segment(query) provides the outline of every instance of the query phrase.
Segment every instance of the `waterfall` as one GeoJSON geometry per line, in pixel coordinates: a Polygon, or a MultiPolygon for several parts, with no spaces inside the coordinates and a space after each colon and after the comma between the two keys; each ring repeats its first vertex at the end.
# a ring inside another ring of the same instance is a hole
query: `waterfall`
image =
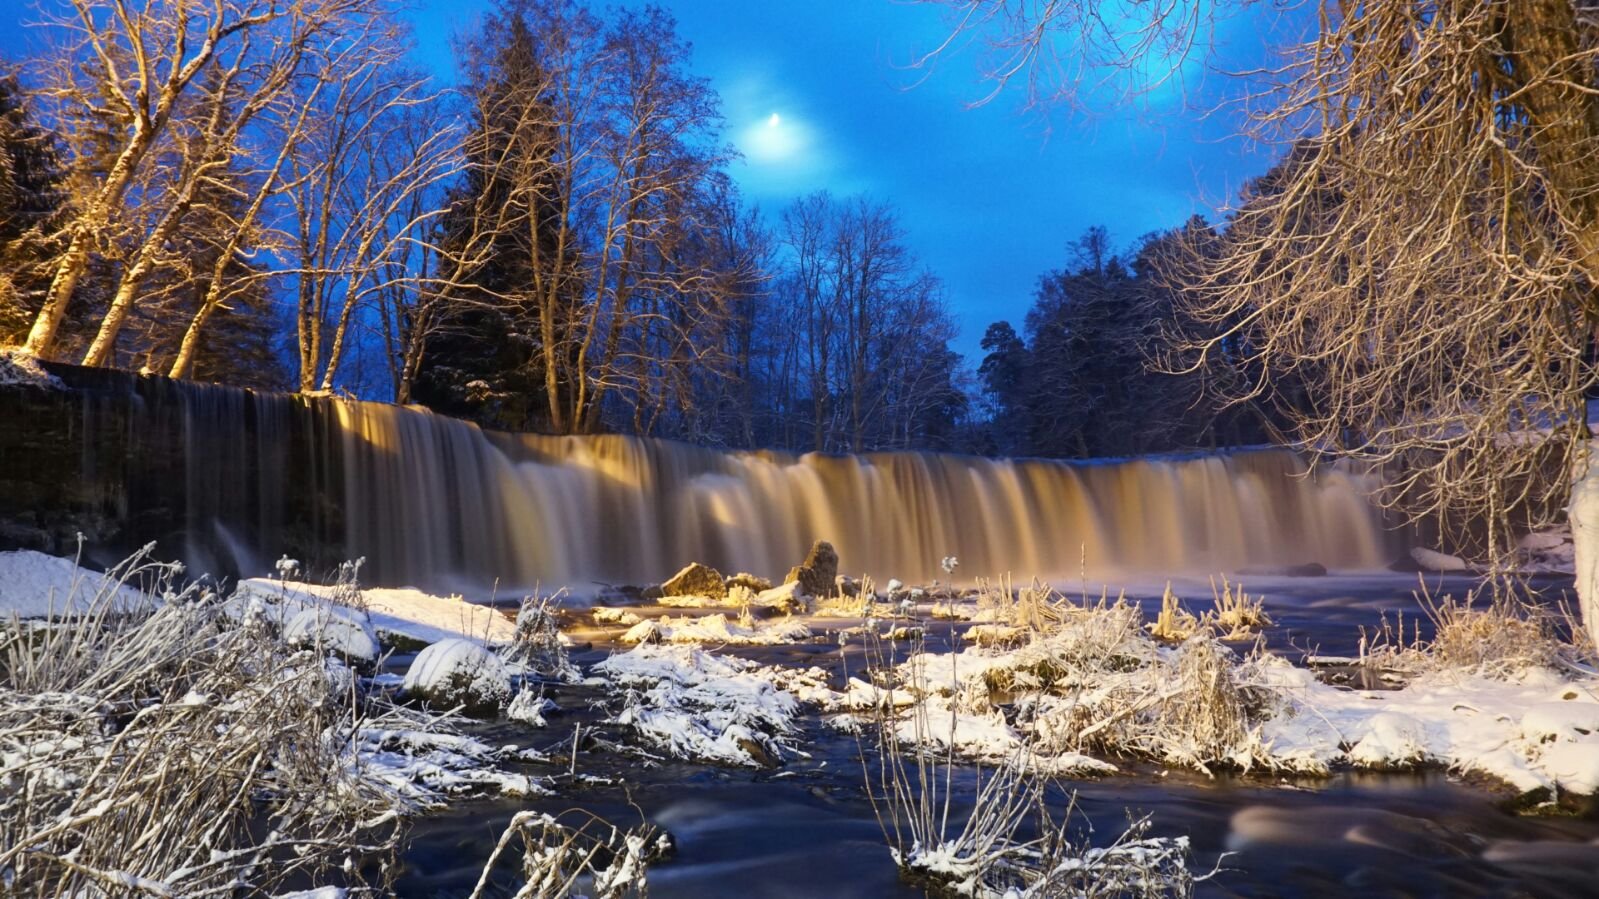
{"type": "Polygon", "coordinates": [[[214,574],[261,574],[284,552],[321,574],[341,559],[365,557],[364,580],[381,585],[501,584],[507,590],[657,582],[691,560],[778,579],[820,538],[836,545],[843,571],[920,582],[942,577],[940,558],[959,556],[961,576],[1155,577],[1318,563],[1337,569],[1377,568],[1400,549],[1367,498],[1374,483],[1366,475],[1335,467],[1309,475],[1298,456],[1282,449],[1086,462],[993,459],[915,452],[836,455],[717,451],[669,441],[618,436],[560,437],[498,433],[418,409],[344,400],[267,394],[66,366],[51,366],[74,390],[49,396],[0,391],[0,405],[43,425],[0,434],[0,458],[28,458],[51,482],[30,487],[28,515],[97,530],[109,556],[149,541],[214,574]]]}
{"type": "Polygon", "coordinates": [[[1395,554],[1379,514],[1365,498],[1375,483],[1347,469],[1324,470],[1311,477],[1296,454],[1281,450],[1249,450],[1216,455],[1076,463],[905,452],[855,456],[715,451],[669,441],[618,436],[562,437],[484,433],[471,424],[412,409],[340,401],[348,551],[366,556],[386,580],[422,583],[444,571],[496,578],[515,587],[656,582],[690,560],[775,578],[801,559],[814,539],[829,539],[840,553],[841,570],[920,581],[941,577],[940,559],[957,555],[967,576],[1012,572],[1020,576],[1204,573],[1318,562],[1330,568],[1377,568],[1395,554]]]}

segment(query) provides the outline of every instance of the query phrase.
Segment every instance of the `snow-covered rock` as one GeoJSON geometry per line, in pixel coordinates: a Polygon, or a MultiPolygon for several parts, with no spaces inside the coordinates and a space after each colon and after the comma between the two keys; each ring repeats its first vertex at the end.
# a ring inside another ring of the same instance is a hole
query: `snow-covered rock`
{"type": "MultiPolygon", "coordinates": [[[[424,643],[430,643],[456,637],[491,643],[511,642],[515,635],[515,622],[496,609],[467,601],[458,596],[437,596],[412,588],[362,588],[360,592],[370,623],[379,634],[389,633],[424,643]]],[[[240,581],[232,600],[241,610],[253,602],[263,604],[285,623],[303,607],[320,608],[335,604],[335,594],[342,588],[267,578],[253,578],[240,581]]]]}
{"type": "Polygon", "coordinates": [[[792,581],[757,594],[755,604],[777,610],[786,614],[802,613],[808,605],[809,595],[801,582],[792,581]]]}
{"type": "Polygon", "coordinates": [[[305,608],[298,612],[284,625],[283,636],[291,644],[303,646],[319,646],[354,661],[374,662],[382,652],[377,635],[364,614],[357,610],[325,607],[321,608],[305,608]]]}
{"type": "Polygon", "coordinates": [[[595,624],[612,624],[630,627],[639,623],[644,619],[629,609],[622,607],[597,606],[592,609],[591,614],[595,624]]]}
{"type": "Polygon", "coordinates": [[[512,696],[510,675],[500,658],[479,644],[465,639],[453,638],[432,644],[420,652],[406,673],[403,689],[439,708],[461,707],[467,715],[486,717],[496,714],[512,696]]]}
{"type": "Polygon", "coordinates": [[[724,614],[706,616],[673,618],[669,616],[654,620],[641,621],[619,638],[622,643],[706,643],[736,645],[760,645],[800,642],[812,638],[811,628],[797,621],[781,621],[770,623],[757,623],[749,627],[730,622],[724,614]]]}
{"type": "Polygon", "coordinates": [[[1464,560],[1458,557],[1422,547],[1413,547],[1410,551],[1411,558],[1422,568],[1427,571],[1445,573],[1465,572],[1471,570],[1471,566],[1464,560]]]}

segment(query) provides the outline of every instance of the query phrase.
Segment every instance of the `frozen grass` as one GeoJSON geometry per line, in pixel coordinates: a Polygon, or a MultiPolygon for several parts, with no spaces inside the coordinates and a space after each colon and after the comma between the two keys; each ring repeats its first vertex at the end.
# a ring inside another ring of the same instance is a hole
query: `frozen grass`
{"type": "MultiPolygon", "coordinates": [[[[1017,741],[992,769],[975,768],[977,784],[969,801],[956,781],[963,760],[952,741],[935,750],[927,736],[940,730],[939,713],[927,703],[916,704],[907,715],[896,714],[894,701],[870,704],[872,748],[862,747],[861,764],[868,795],[894,860],[908,878],[929,885],[931,892],[976,897],[1047,899],[1058,897],[1146,897],[1191,895],[1196,878],[1189,869],[1187,838],[1148,839],[1148,819],[1138,820],[1109,847],[1094,848],[1071,833],[1072,802],[1059,817],[1051,811],[1052,781],[1040,775],[1030,741],[1017,741]]],[[[927,684],[913,680],[907,687],[924,695],[931,692],[927,684]]]]}
{"type": "Polygon", "coordinates": [[[396,706],[364,689],[360,680],[314,639],[306,649],[290,646],[257,604],[228,605],[199,587],[179,585],[177,567],[157,564],[142,555],[115,569],[112,580],[78,579],[83,590],[46,619],[0,626],[0,867],[11,895],[195,896],[274,893],[286,882],[338,882],[382,888],[389,876],[404,817],[441,803],[448,793],[485,789],[527,793],[539,789],[530,779],[494,770],[502,753],[451,731],[446,720],[396,706]],[[127,583],[153,579],[156,598],[135,608],[123,601],[127,583]]]}
{"type": "Polygon", "coordinates": [[[520,865],[514,880],[521,883],[514,893],[515,899],[567,899],[581,896],[590,899],[641,899],[647,895],[648,864],[672,851],[668,836],[645,824],[627,831],[580,811],[562,817],[582,819],[575,826],[545,813],[525,811],[517,813],[499,838],[470,899],[498,896],[493,876],[519,849],[520,865]]]}
{"type": "Polygon", "coordinates": [[[1438,600],[1423,589],[1414,594],[1434,632],[1432,640],[1424,642],[1419,634],[1421,621],[1413,617],[1408,626],[1402,614],[1391,619],[1384,615],[1381,625],[1369,632],[1362,628],[1360,663],[1373,668],[1413,676],[1439,671],[1467,672],[1501,679],[1515,677],[1529,669],[1570,667],[1587,655],[1586,645],[1580,638],[1570,643],[1557,637],[1557,620],[1550,614],[1504,595],[1484,602],[1476,592],[1469,592],[1459,601],[1449,594],[1438,600]]]}
{"type": "MultiPolygon", "coordinates": [[[[1259,599],[1224,581],[1213,614],[1183,617],[1170,591],[1154,624],[1125,599],[1076,602],[1039,591],[986,590],[977,614],[1003,622],[969,627],[966,648],[955,652],[917,652],[898,666],[879,665],[862,683],[912,701],[892,704],[902,744],[992,764],[1026,746],[1023,761],[1035,771],[1089,773],[1098,760],[1145,759],[1207,773],[1222,770],[1323,774],[1339,766],[1396,769],[1426,765],[1489,775],[1523,791],[1546,789],[1583,793],[1599,791],[1599,728],[1579,725],[1599,715],[1599,680],[1586,665],[1586,646],[1561,639],[1550,621],[1521,606],[1420,598],[1437,631],[1431,642],[1417,640],[1415,627],[1392,626],[1369,639],[1359,662],[1381,668],[1401,689],[1373,693],[1337,688],[1259,647],[1240,655],[1221,640],[1244,635],[1268,622],[1259,599]]],[[[848,697],[838,695],[833,707],[849,710],[848,697]]]]}
{"type": "Polygon", "coordinates": [[[1168,643],[1181,643],[1195,635],[1200,630],[1201,624],[1200,620],[1184,608],[1168,582],[1163,591],[1161,608],[1154,622],[1149,625],[1150,634],[1156,639],[1168,643]]]}
{"type": "Polygon", "coordinates": [[[1218,593],[1214,577],[1211,581],[1215,609],[1206,618],[1223,640],[1232,641],[1251,639],[1261,630],[1273,623],[1264,610],[1264,598],[1258,595],[1251,598],[1245,591],[1242,584],[1233,585],[1224,575],[1221,580],[1222,588],[1218,593]]]}

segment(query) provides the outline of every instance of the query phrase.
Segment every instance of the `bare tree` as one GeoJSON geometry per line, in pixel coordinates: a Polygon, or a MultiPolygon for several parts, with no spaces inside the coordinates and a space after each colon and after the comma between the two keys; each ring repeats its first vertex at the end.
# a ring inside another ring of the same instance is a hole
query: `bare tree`
{"type": "Polygon", "coordinates": [[[464,267],[459,280],[475,282],[481,302],[498,306],[526,339],[543,394],[540,419],[557,433],[595,431],[611,407],[631,412],[634,428],[644,432],[691,395],[683,371],[719,353],[727,302],[712,296],[722,274],[703,267],[710,257],[695,252],[715,225],[701,202],[728,155],[714,140],[720,123],[715,96],[705,81],[684,73],[687,48],[670,17],[657,8],[613,13],[609,21],[567,0],[519,0],[503,4],[480,36],[465,47],[476,129],[468,149],[471,189],[499,200],[482,207],[463,231],[485,235],[499,251],[492,263],[464,267]]]}
{"type": "Polygon", "coordinates": [[[326,19],[340,15],[346,5],[360,0],[208,0],[193,3],[137,2],[131,0],[68,0],[65,14],[50,23],[64,42],[48,70],[51,85],[42,93],[55,104],[60,118],[83,115],[109,124],[112,148],[67,140],[77,166],[98,155],[107,163],[104,169],[79,179],[73,219],[66,229],[66,245],[55,266],[50,289],[24,346],[35,355],[48,356],[54,351],[57,333],[80,276],[88,269],[96,244],[122,213],[130,189],[162,140],[200,75],[221,58],[241,59],[249,54],[250,37],[286,19],[326,19]]]}
{"type": "MultiPolygon", "coordinates": [[[[1599,482],[1586,414],[1586,396],[1595,388],[1594,347],[1599,309],[1599,23],[1590,4],[1565,0],[1525,0],[1515,3],[1430,0],[1373,4],[1321,0],[1312,38],[1283,50],[1282,64],[1245,82],[1252,131],[1291,149],[1282,166],[1247,195],[1217,253],[1194,259],[1191,313],[1217,330],[1197,348],[1210,355],[1244,344],[1262,363],[1243,397],[1261,397],[1284,377],[1303,385],[1306,400],[1291,407],[1302,446],[1383,465],[1393,483],[1388,498],[1410,514],[1486,523],[1483,552],[1506,568],[1515,524],[1534,527],[1555,518],[1566,496],[1577,545],[1578,589],[1590,631],[1599,619],[1599,482]]],[[[1019,42],[1024,69],[1047,53],[1055,32],[1036,4],[1005,1],[1000,43],[1019,42]]],[[[1059,0],[1042,8],[1072,7],[1070,22],[1105,16],[1123,3],[1059,0]]]]}
{"type": "MultiPolygon", "coordinates": [[[[863,451],[914,446],[927,411],[954,401],[954,356],[946,346],[956,330],[944,306],[940,282],[922,268],[904,243],[905,235],[892,208],[862,196],[840,201],[823,192],[798,200],[784,212],[782,233],[788,262],[771,299],[778,311],[772,318],[792,323],[787,331],[773,336],[772,354],[779,358],[772,387],[780,392],[786,413],[807,420],[811,431],[808,448],[820,451],[863,451]],[[797,367],[796,384],[782,372],[797,367]]],[[[791,432],[783,444],[796,445],[791,432]]]]}
{"type": "Polygon", "coordinates": [[[423,289],[428,273],[409,264],[423,262],[418,248],[429,246],[427,234],[444,209],[420,198],[436,199],[436,189],[461,170],[462,129],[446,112],[431,79],[404,66],[408,46],[403,31],[387,17],[373,17],[332,52],[318,57],[313,77],[302,82],[306,93],[295,101],[300,107],[315,109],[309,124],[291,145],[287,163],[289,256],[284,272],[291,280],[295,300],[299,390],[307,392],[333,391],[351,349],[367,325],[393,328],[396,298],[423,289]]]}

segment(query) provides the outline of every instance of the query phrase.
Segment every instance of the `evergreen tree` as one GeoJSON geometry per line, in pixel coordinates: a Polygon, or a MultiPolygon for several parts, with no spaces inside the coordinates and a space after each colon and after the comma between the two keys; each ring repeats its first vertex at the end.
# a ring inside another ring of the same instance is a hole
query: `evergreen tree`
{"type": "Polygon", "coordinates": [[[461,185],[453,192],[438,232],[445,259],[456,259],[459,269],[452,280],[470,292],[472,302],[461,304],[448,324],[429,335],[412,394],[416,401],[444,413],[470,418],[487,426],[515,430],[545,430],[550,425],[541,401],[545,375],[532,294],[536,264],[565,252],[569,261],[577,249],[561,246],[557,236],[565,205],[551,172],[536,189],[518,189],[506,180],[513,170],[498,161],[507,154],[528,152],[553,145],[553,116],[528,107],[547,103],[542,95],[548,82],[541,70],[539,47],[523,14],[512,4],[502,5],[481,30],[484,47],[463,48],[463,55],[484,59],[469,75],[475,100],[474,134],[467,144],[467,171],[461,185]],[[487,251],[468,248],[487,234],[487,251]],[[499,227],[504,222],[517,222],[521,227],[499,227]]]}

